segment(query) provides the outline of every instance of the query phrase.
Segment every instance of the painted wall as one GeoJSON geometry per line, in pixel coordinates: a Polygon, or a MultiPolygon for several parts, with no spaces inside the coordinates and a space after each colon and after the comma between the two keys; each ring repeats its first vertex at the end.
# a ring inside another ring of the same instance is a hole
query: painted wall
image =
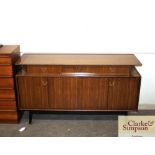
{"type": "Polygon", "coordinates": [[[140,97],[140,103],[143,104],[155,104],[155,54],[136,54],[136,55],[140,60],[143,64],[143,66],[137,68],[142,76],[141,90],[140,97]]]}
{"type": "Polygon", "coordinates": [[[0,0],[0,43],[7,44],[21,44],[21,52],[59,52],[63,53],[68,52],[75,53],[73,52],[86,53],[115,53],[135,53],[144,65],[139,70],[142,75],[142,86],[140,100],[140,104],[146,103],[150,104],[155,103],[155,73],[154,69],[155,63],[155,11],[155,0],[0,0]]]}

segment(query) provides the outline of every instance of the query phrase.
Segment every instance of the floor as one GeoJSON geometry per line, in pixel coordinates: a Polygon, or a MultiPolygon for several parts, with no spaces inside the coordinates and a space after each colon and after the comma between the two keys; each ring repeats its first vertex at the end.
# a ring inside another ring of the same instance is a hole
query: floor
{"type": "MultiPolygon", "coordinates": [[[[32,125],[28,124],[28,114],[29,113],[25,112],[19,124],[0,124],[0,136],[3,137],[56,137],[117,137],[118,127],[118,116],[117,114],[103,113],[75,113],[71,113],[67,114],[63,113],[58,114],[54,113],[38,113],[33,115],[33,120],[32,125]],[[24,131],[20,132],[19,129],[23,127],[27,127],[24,131]]],[[[129,115],[155,115],[155,110],[140,110],[137,114],[137,112],[133,113],[129,113],[129,115]]]]}

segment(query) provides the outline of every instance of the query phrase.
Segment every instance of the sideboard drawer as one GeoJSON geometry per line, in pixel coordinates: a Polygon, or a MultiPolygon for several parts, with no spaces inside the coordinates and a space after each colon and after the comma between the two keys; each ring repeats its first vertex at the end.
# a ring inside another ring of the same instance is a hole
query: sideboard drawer
{"type": "Polygon", "coordinates": [[[15,99],[15,93],[13,89],[9,90],[7,90],[3,89],[3,91],[1,88],[0,93],[0,99],[15,99]]]}
{"type": "Polygon", "coordinates": [[[0,100],[0,110],[16,110],[16,102],[13,100],[0,100]]]}
{"type": "Polygon", "coordinates": [[[27,73],[31,73],[48,74],[53,74],[70,73],[93,73],[98,74],[96,73],[107,75],[123,75],[130,76],[131,66],[106,66],[100,65],[102,66],[83,65],[59,65],[61,66],[55,65],[31,65],[29,66],[25,66],[25,70],[27,73]]]}
{"type": "Polygon", "coordinates": [[[0,64],[11,64],[11,58],[9,57],[4,57],[0,56],[0,64]]]}
{"type": "Polygon", "coordinates": [[[13,78],[1,78],[0,76],[0,89],[3,88],[14,88],[14,83],[13,78]]]}
{"type": "Polygon", "coordinates": [[[80,66],[76,65],[78,66],[62,66],[62,73],[88,73],[100,74],[107,75],[126,75],[126,76],[130,75],[131,67],[129,66],[86,66],[82,65],[84,66],[80,66]]]}
{"type": "Polygon", "coordinates": [[[47,74],[45,73],[57,74],[61,73],[61,66],[56,66],[58,65],[54,66],[56,65],[51,66],[45,65],[31,65],[29,66],[25,66],[25,68],[24,68],[27,73],[34,73],[47,74]]]}
{"type": "Polygon", "coordinates": [[[13,74],[12,66],[7,65],[5,66],[0,66],[0,76],[12,76],[13,74]]]}

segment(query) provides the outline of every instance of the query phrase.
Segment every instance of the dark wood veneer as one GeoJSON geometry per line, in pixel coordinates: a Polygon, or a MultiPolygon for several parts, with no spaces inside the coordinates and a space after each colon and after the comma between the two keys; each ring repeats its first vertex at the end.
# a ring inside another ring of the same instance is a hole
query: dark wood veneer
{"type": "Polygon", "coordinates": [[[138,110],[139,94],[140,91],[141,77],[135,67],[142,65],[138,59],[132,54],[25,54],[20,58],[20,46],[5,46],[0,49],[0,120],[4,120],[4,118],[16,121],[18,120],[18,116],[16,100],[16,96],[18,97],[18,110],[30,110],[63,111],[133,111],[138,110]],[[14,75],[16,75],[16,86],[14,84],[14,75]],[[18,90],[16,95],[16,88],[18,90]],[[14,66],[15,62],[17,66],[14,66]]]}
{"type": "Polygon", "coordinates": [[[28,73],[45,74],[54,74],[71,73],[98,73],[106,75],[123,75],[130,76],[131,66],[104,66],[102,65],[98,66],[98,65],[93,66],[91,65],[87,66],[75,65],[43,65],[27,65],[29,66],[24,66],[24,70],[28,73]]]}
{"type": "Polygon", "coordinates": [[[16,63],[17,66],[22,66],[22,70],[16,75],[16,80],[17,84],[19,105],[19,109],[24,110],[66,111],[133,111],[137,110],[139,97],[141,77],[134,65],[142,65],[133,55],[129,55],[129,62],[127,62],[127,56],[120,56],[121,61],[119,63],[119,55],[113,55],[106,56],[110,62],[104,58],[104,55],[99,56],[95,56],[95,59],[91,65],[92,55],[87,57],[87,55],[77,55],[77,60],[75,56],[69,55],[66,56],[62,55],[30,55],[22,56],[21,60],[16,63]],[[46,59],[41,61],[41,56],[46,59]],[[100,60],[106,60],[107,64],[100,60]],[[69,60],[67,62],[67,56],[69,56],[69,60]],[[70,58],[74,58],[74,62],[70,59],[70,58]],[[60,58],[64,62],[60,63],[60,58]],[[86,62],[84,62],[84,58],[86,58],[86,62]],[[97,62],[97,58],[99,59],[99,63],[97,62]],[[125,57],[125,60],[121,59],[125,57]],[[115,61],[115,56],[117,58],[115,61]],[[134,59],[132,62],[132,58],[134,59]],[[114,64],[112,63],[114,60],[114,64]]]}

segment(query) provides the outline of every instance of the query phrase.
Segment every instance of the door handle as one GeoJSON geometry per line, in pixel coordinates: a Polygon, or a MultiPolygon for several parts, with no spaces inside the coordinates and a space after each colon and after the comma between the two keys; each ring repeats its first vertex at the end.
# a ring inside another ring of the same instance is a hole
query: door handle
{"type": "Polygon", "coordinates": [[[44,87],[47,86],[48,83],[47,80],[41,80],[42,87],[43,85],[44,87]]]}
{"type": "Polygon", "coordinates": [[[41,72],[46,73],[47,71],[47,67],[41,67],[41,72]]]}
{"type": "Polygon", "coordinates": [[[112,87],[116,84],[115,83],[114,81],[110,81],[109,84],[110,87],[112,87]]]}

